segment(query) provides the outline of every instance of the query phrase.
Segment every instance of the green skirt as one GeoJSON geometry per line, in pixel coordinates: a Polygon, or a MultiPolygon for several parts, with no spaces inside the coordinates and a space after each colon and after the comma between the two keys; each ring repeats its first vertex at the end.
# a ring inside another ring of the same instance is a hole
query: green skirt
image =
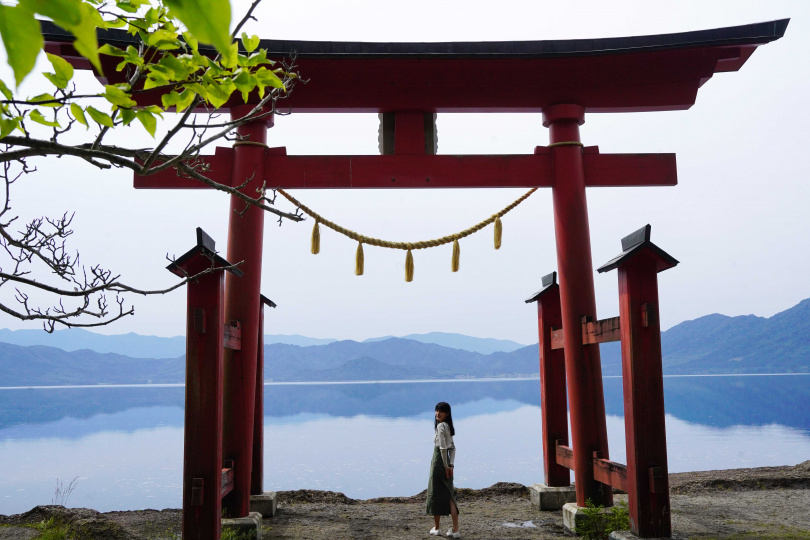
{"type": "Polygon", "coordinates": [[[426,514],[446,516],[451,514],[451,508],[450,501],[452,500],[458,510],[458,504],[452,478],[448,479],[445,470],[439,447],[434,447],[434,451],[430,467],[430,474],[426,500],[426,514]]]}

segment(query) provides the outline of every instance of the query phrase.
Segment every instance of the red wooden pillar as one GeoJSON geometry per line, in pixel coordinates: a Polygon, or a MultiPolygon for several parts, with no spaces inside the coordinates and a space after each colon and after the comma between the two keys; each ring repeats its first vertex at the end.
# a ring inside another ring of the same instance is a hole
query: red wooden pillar
{"type": "MultiPolygon", "coordinates": [[[[223,366],[223,313],[224,271],[217,270],[187,283],[187,325],[183,489],[182,535],[184,540],[218,540],[220,536],[221,492],[222,488],[223,366]]],[[[230,264],[216,255],[214,241],[197,227],[197,246],[168,266],[168,270],[181,277],[197,274],[215,265],[221,267],[230,264]]],[[[237,269],[230,269],[231,274],[237,277],[242,273],[237,269]]]]}
{"type": "Polygon", "coordinates": [[[259,308],[259,338],[257,359],[256,384],[254,413],[253,454],[250,495],[259,495],[263,493],[263,437],[264,369],[264,306],[276,307],[276,303],[261,294],[261,302],[259,308]]]}
{"type": "Polygon", "coordinates": [[[600,357],[598,345],[582,345],[582,318],[588,316],[597,321],[582,150],[578,128],[584,121],[584,108],[578,105],[560,104],[543,109],[543,125],[550,128],[550,139],[552,147],[553,177],[552,191],[558,268],[559,273],[562,325],[564,332],[564,350],[571,422],[577,504],[584,507],[588,498],[595,504],[612,505],[612,489],[594,480],[593,457],[596,451],[605,460],[609,457],[600,357]]]}
{"type": "MultiPolygon", "coordinates": [[[[225,320],[241,322],[241,351],[225,350],[224,417],[223,455],[225,459],[233,460],[235,468],[234,490],[222,503],[229,517],[245,517],[249,512],[254,424],[254,415],[259,336],[259,319],[264,211],[231,195],[227,258],[236,262],[243,261],[244,278],[239,280],[227,278],[225,290],[225,320]]],[[[235,186],[247,182],[242,192],[253,198],[257,197],[264,181],[264,159],[267,127],[272,125],[272,116],[251,122],[238,128],[237,133],[246,138],[244,143],[235,142],[232,178],[235,186]]],[[[251,105],[232,108],[232,118],[239,118],[252,109],[251,105]]]]}
{"type": "Polygon", "coordinates": [[[628,500],[632,533],[641,538],[671,537],[671,529],[660,330],[658,300],[657,273],[673,267],[679,262],[650,242],[650,224],[622,239],[623,253],[599,269],[599,273],[618,268],[625,426],[627,451],[628,500]]]}
{"type": "Polygon", "coordinates": [[[525,303],[537,302],[538,314],[539,349],[541,393],[541,405],[544,477],[546,485],[550,487],[566,487],[570,485],[570,473],[568,468],[557,463],[556,454],[557,443],[568,446],[568,427],[564,349],[552,349],[551,332],[562,327],[559,288],[556,282],[556,271],[542,278],[542,289],[525,303]]]}

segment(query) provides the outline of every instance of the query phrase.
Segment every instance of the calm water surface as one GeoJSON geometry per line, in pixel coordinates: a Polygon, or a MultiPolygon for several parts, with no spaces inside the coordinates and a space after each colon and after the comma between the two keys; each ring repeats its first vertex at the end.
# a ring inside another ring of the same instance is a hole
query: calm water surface
{"type": "MultiPolygon", "coordinates": [[[[265,388],[265,490],[310,489],[340,491],[354,498],[416,494],[426,487],[433,434],[433,407],[438,400],[451,402],[455,422],[457,453],[456,486],[482,488],[502,480],[530,485],[543,480],[539,380],[522,380],[344,384],[268,384],[265,388]]],[[[0,514],[18,513],[52,501],[57,481],[78,480],[68,505],[110,510],[180,507],[183,439],[183,387],[136,386],[27,389],[0,389],[0,458],[6,466],[0,482],[0,514]]],[[[670,472],[794,464],[810,459],[810,378],[804,375],[760,376],[666,377],[665,385],[670,472]]],[[[611,459],[625,462],[621,379],[605,378],[605,394],[611,459]]]]}

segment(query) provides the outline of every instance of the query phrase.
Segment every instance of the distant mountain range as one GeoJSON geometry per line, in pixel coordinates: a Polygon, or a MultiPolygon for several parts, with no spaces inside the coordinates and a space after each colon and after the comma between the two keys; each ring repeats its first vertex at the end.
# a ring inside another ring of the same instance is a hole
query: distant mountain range
{"type": "MultiPolygon", "coordinates": [[[[458,335],[437,333],[401,338],[383,338],[364,342],[334,341],[323,344],[311,344],[300,336],[283,336],[288,342],[272,342],[273,336],[268,336],[265,347],[265,378],[277,381],[342,381],[501,377],[529,377],[538,375],[538,346],[534,345],[485,353],[467,350],[460,346],[510,347],[510,343],[458,335]],[[306,345],[287,343],[295,340],[306,345]]],[[[731,317],[715,314],[679,324],[662,334],[664,374],[779,373],[810,373],[810,303],[809,299],[770,318],[750,316],[731,317]]],[[[111,347],[115,343],[134,356],[150,349],[143,343],[162,345],[181,338],[160,338],[130,334],[119,336],[102,336],[78,330],[64,331],[53,334],[77,349],[68,351],[53,347],[8,343],[8,337],[33,340],[37,334],[0,330],[0,386],[25,386],[46,385],[178,383],[184,381],[184,361],[182,354],[160,359],[134,358],[117,353],[88,350],[95,346],[111,347]]],[[[618,376],[621,372],[620,347],[618,343],[601,345],[603,373],[618,376]]]]}
{"type": "MultiPolygon", "coordinates": [[[[103,335],[81,329],[59,330],[49,334],[43,330],[16,330],[0,329],[0,342],[25,346],[41,345],[58,348],[68,352],[86,349],[101,353],[110,353],[125,354],[134,358],[171,358],[185,354],[185,336],[163,337],[143,335],[132,333],[117,335],[103,335]]],[[[526,346],[513,341],[471,337],[459,334],[434,332],[425,334],[410,334],[401,338],[486,354],[499,351],[510,352],[526,346]]],[[[264,335],[264,344],[285,344],[301,346],[325,345],[339,340],[329,338],[314,338],[297,335],[264,335]]],[[[396,336],[365,339],[365,342],[382,341],[396,336]]]]}

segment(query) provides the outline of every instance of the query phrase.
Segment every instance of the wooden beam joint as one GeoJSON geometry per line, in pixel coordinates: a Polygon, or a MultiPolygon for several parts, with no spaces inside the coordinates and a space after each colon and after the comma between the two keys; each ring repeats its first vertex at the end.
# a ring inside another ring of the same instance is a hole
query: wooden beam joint
{"type": "Polygon", "coordinates": [[[646,328],[652,326],[656,324],[656,307],[654,303],[645,303],[641,305],[642,327],[646,328]]]}
{"type": "MultiPolygon", "coordinates": [[[[620,317],[615,317],[596,321],[592,321],[592,317],[586,316],[582,318],[582,344],[587,345],[619,341],[621,340],[620,317]]],[[[564,328],[556,329],[552,328],[550,332],[550,341],[552,350],[560,349],[564,348],[564,328]]]]}
{"type": "Polygon", "coordinates": [[[192,483],[191,506],[199,506],[203,504],[204,494],[204,478],[197,477],[192,479],[192,483]]]}
{"type": "Polygon", "coordinates": [[[662,469],[661,467],[649,467],[649,484],[651,493],[660,494],[664,492],[664,481],[662,469]]]}
{"type": "Polygon", "coordinates": [[[574,456],[572,448],[562,444],[559,439],[556,443],[556,460],[558,464],[569,469],[574,469],[574,456]]]}
{"type": "Polygon", "coordinates": [[[224,325],[224,337],[223,344],[224,348],[232,350],[241,350],[241,323],[238,321],[231,321],[224,325]]]}
{"type": "Polygon", "coordinates": [[[225,460],[223,463],[223,467],[221,471],[221,485],[220,498],[224,497],[234,489],[234,480],[235,476],[234,469],[234,464],[233,460],[225,460]]]}

